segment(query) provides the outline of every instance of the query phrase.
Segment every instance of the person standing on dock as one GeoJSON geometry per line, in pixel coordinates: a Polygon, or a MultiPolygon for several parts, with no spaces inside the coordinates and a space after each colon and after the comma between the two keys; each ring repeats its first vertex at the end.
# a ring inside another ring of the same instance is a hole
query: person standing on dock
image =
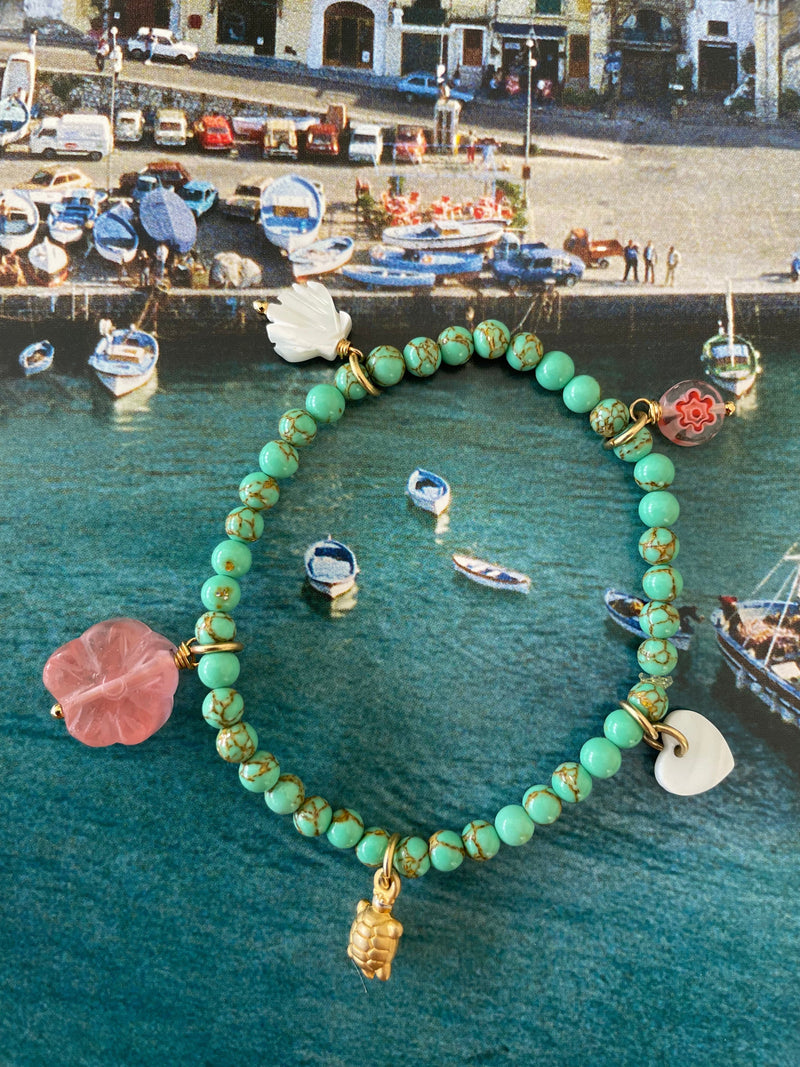
{"type": "Polygon", "coordinates": [[[674,245],[670,245],[667,255],[666,264],[665,286],[675,286],[675,274],[677,266],[680,261],[680,255],[674,245]]]}
{"type": "Polygon", "coordinates": [[[649,282],[655,284],[655,264],[657,261],[657,254],[652,240],[649,240],[644,249],[643,255],[645,266],[644,280],[645,284],[649,282]]]}
{"type": "Polygon", "coordinates": [[[638,247],[631,238],[624,249],[624,255],[625,269],[622,281],[624,282],[628,280],[629,274],[633,273],[633,281],[638,283],[638,247]]]}
{"type": "Polygon", "coordinates": [[[35,28],[29,33],[28,44],[28,49],[30,52],[35,54],[36,50],[38,32],[35,28]]]}

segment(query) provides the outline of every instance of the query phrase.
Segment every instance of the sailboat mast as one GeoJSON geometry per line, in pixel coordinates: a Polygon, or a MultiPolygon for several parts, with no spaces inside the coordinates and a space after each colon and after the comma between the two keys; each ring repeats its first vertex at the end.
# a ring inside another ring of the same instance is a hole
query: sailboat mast
{"type": "Polygon", "coordinates": [[[732,283],[728,282],[726,301],[727,327],[729,358],[733,359],[734,329],[734,315],[733,296],[731,284],[732,283]]]}

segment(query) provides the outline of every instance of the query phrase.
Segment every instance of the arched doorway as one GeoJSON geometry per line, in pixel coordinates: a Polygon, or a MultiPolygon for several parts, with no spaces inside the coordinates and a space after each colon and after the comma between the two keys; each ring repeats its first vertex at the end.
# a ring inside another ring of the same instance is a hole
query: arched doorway
{"type": "Polygon", "coordinates": [[[372,68],[374,56],[374,28],[375,16],[369,8],[355,2],[340,2],[332,5],[325,12],[323,59],[323,65],[362,68],[372,68]]]}

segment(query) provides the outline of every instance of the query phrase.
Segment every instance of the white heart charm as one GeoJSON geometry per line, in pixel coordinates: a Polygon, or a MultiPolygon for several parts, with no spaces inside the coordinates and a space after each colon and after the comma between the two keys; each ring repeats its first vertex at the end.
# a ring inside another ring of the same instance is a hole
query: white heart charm
{"type": "Polygon", "coordinates": [[[679,758],[674,754],[678,741],[667,733],[662,733],[660,737],[664,747],[655,761],[655,776],[658,784],[668,792],[682,796],[696,795],[711,789],[720,783],[734,767],[734,760],[727,742],[716,726],[703,716],[691,710],[677,709],[668,714],[663,722],[684,734],[689,744],[688,752],[679,758]]]}
{"type": "Polygon", "coordinates": [[[346,312],[338,312],[328,291],[321,283],[312,281],[302,285],[295,283],[291,287],[280,291],[276,303],[267,304],[266,315],[269,321],[267,333],[278,354],[288,362],[301,362],[321,356],[329,360],[336,360],[338,343],[348,336],[353,322],[346,312]]]}

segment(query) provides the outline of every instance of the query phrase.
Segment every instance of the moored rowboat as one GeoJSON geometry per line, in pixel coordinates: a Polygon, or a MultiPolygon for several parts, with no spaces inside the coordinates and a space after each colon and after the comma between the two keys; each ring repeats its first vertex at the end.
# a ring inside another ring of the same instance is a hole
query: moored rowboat
{"type": "Polygon", "coordinates": [[[54,347],[47,339],[29,344],[19,355],[19,364],[26,377],[43,372],[52,365],[54,354],[54,347]]]}
{"type": "Polygon", "coordinates": [[[309,582],[313,588],[331,598],[337,598],[353,588],[359,570],[354,553],[343,543],[330,537],[314,543],[307,548],[304,557],[305,568],[309,582]]]}
{"type": "Polygon", "coordinates": [[[447,482],[437,474],[418,468],[411,475],[408,480],[406,492],[416,506],[437,516],[442,514],[449,507],[451,500],[451,490],[447,482]]]}
{"type": "Polygon", "coordinates": [[[531,581],[530,577],[522,573],[472,557],[453,553],[452,558],[455,570],[477,583],[495,588],[529,593],[531,581]]]}

